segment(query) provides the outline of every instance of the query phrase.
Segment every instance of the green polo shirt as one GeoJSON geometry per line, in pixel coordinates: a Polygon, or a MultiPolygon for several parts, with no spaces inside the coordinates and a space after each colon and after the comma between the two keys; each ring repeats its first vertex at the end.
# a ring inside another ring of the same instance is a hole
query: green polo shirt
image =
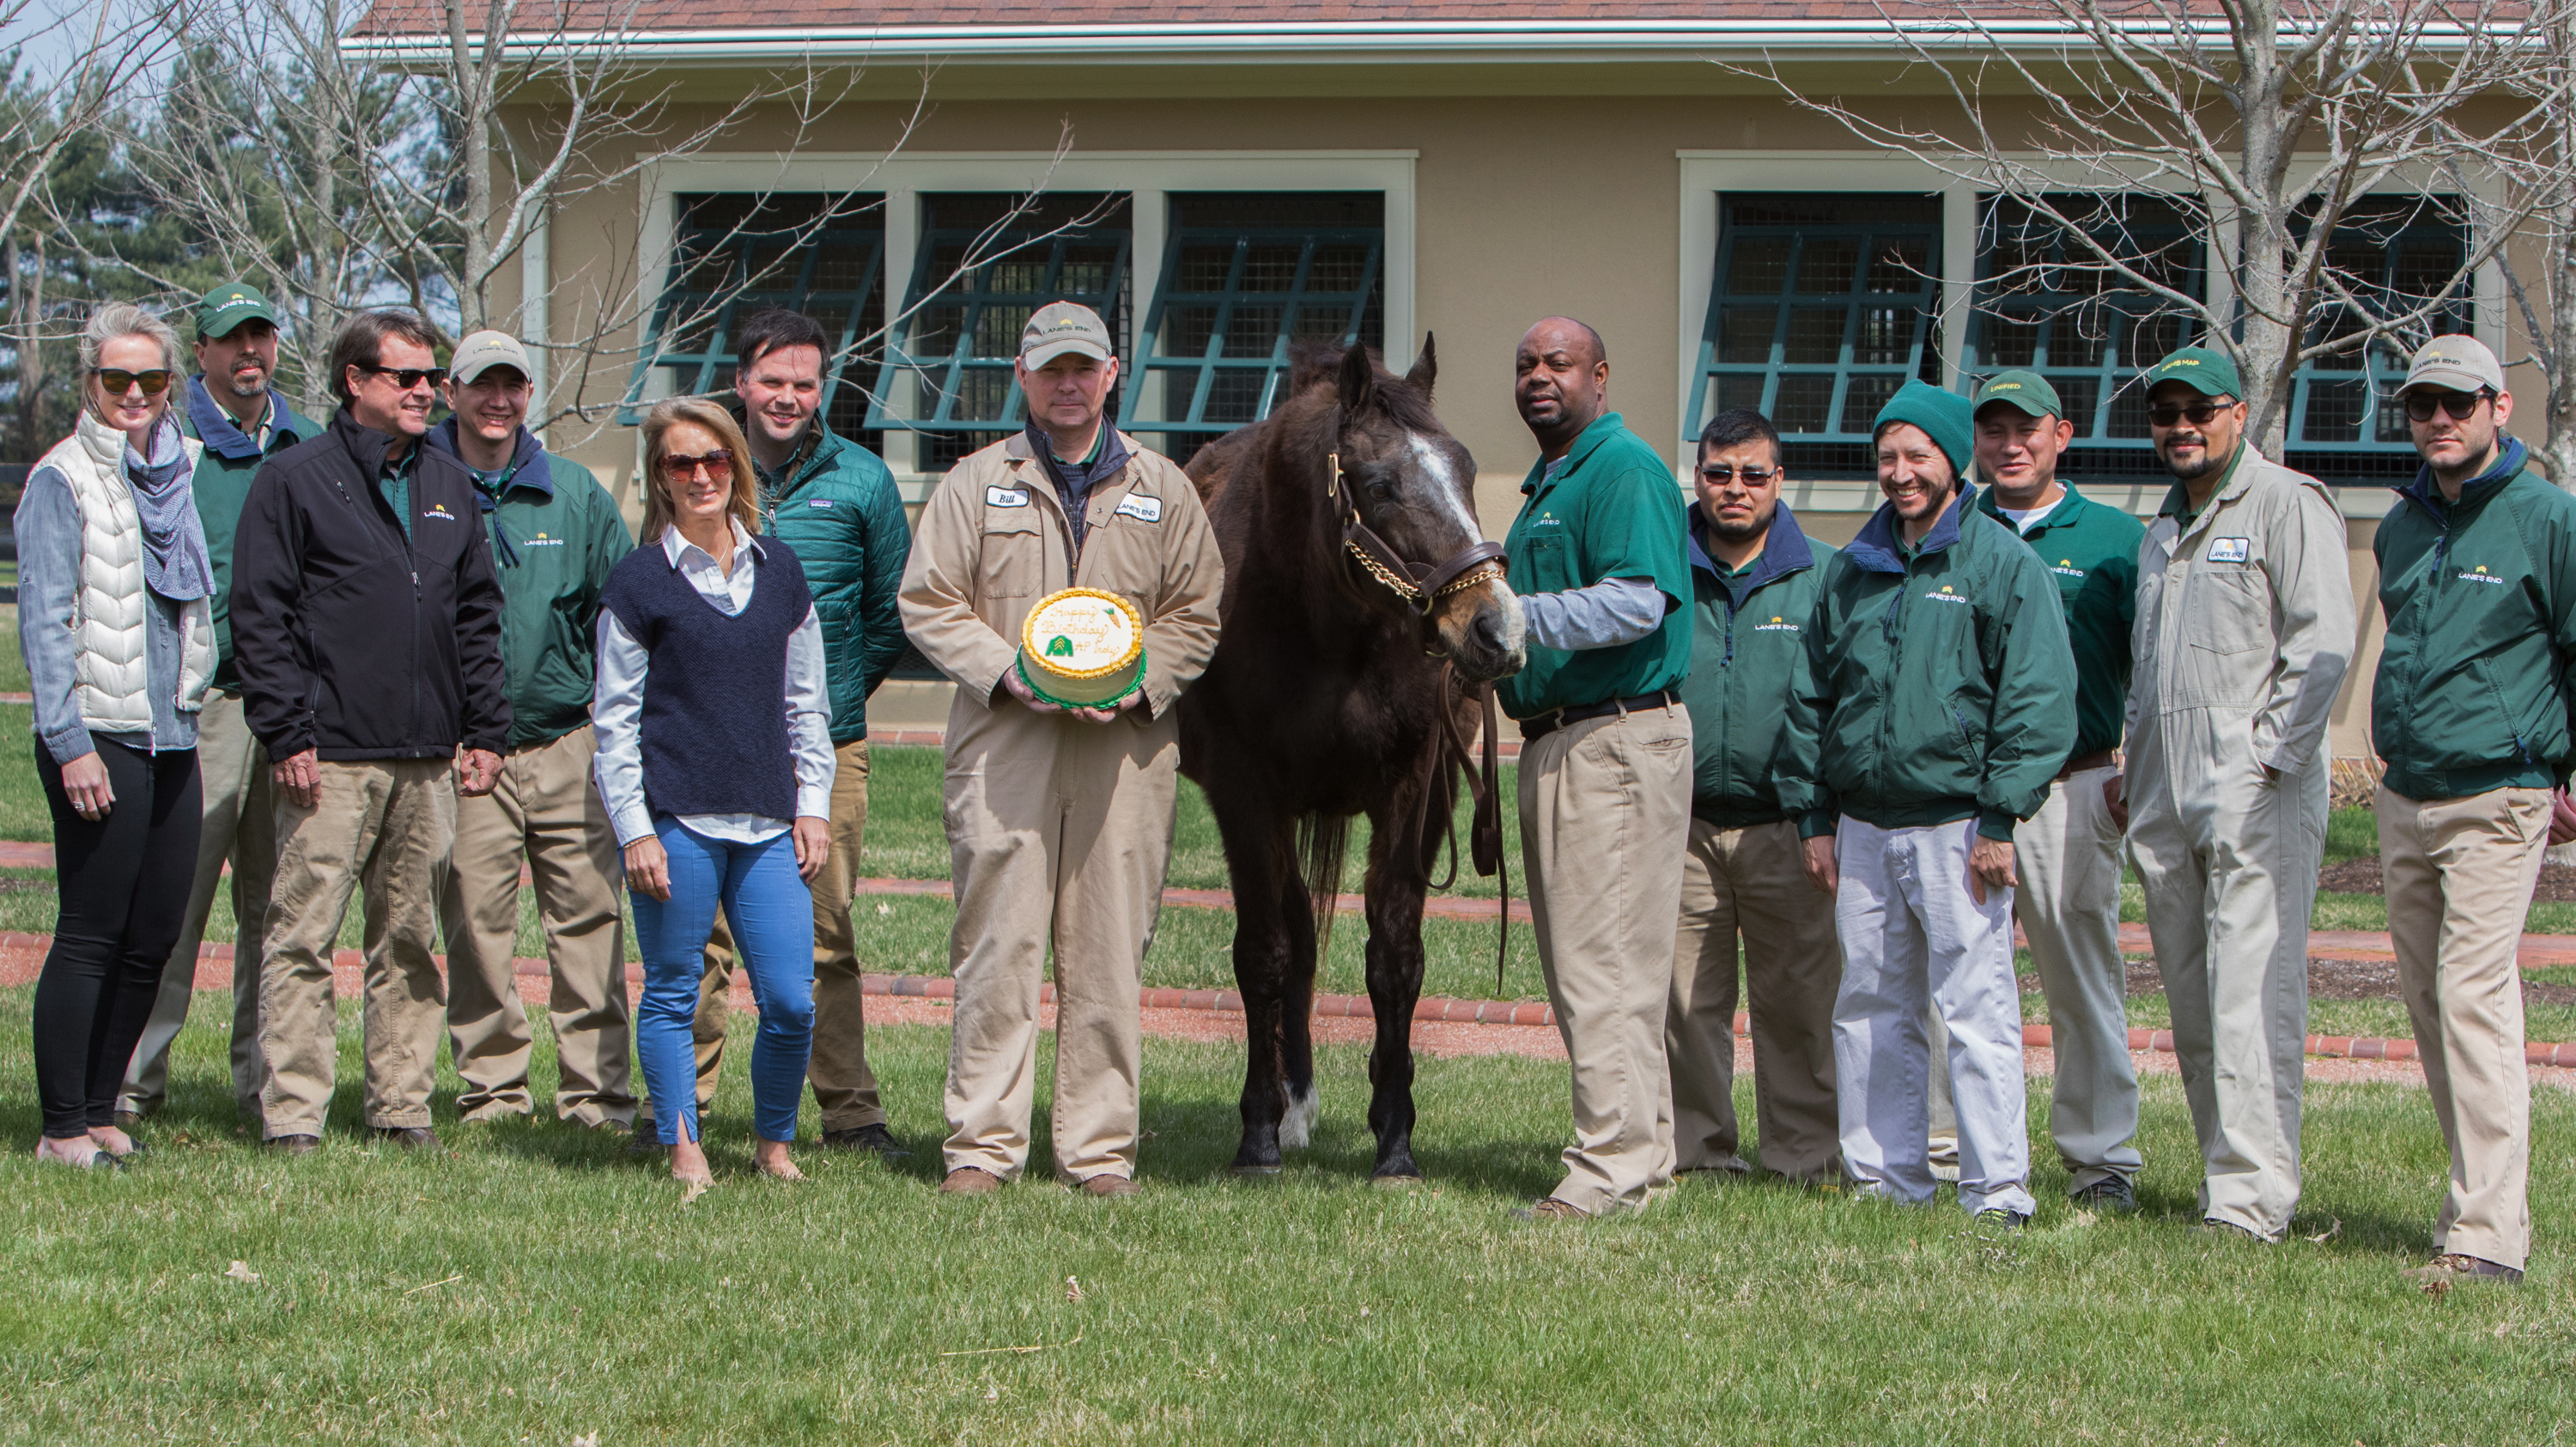
{"type": "MultiPolygon", "coordinates": [[[[2137,586],[2137,562],[2145,534],[2145,526],[2122,510],[2088,500],[2069,484],[2063,497],[2050,512],[2022,536],[2058,584],[2077,670],[2077,728],[2074,757],[2119,748],[2133,664],[2131,648],[2137,586]]],[[[1980,491],[1977,508],[2010,528],[1990,487],[1980,491]]]]}
{"type": "Polygon", "coordinates": [[[382,465],[376,482],[378,489],[394,512],[407,546],[414,536],[414,524],[410,509],[412,475],[416,467],[422,443],[417,439],[396,458],[389,455],[382,465]]]}
{"type": "Polygon", "coordinates": [[[1528,719],[1563,707],[1579,707],[1668,688],[1686,676],[1693,628],[1685,605],[1692,595],[1683,513],[1670,471],[1660,456],[1613,413],[1602,416],[1583,431],[1551,478],[1546,461],[1535,463],[1521,489],[1527,497],[1506,538],[1508,581],[1517,593],[1567,592],[1614,578],[1650,578],[1666,597],[1666,618],[1655,632],[1625,645],[1576,652],[1531,646],[1524,669],[1498,686],[1501,705],[1514,719],[1528,719]]]}

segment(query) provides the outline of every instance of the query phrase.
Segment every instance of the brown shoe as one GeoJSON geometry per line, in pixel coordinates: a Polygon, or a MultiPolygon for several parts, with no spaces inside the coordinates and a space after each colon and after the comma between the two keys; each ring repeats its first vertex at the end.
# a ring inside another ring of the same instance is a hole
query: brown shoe
{"type": "Polygon", "coordinates": [[[408,1128],[377,1128],[372,1132],[377,1139],[395,1144],[406,1151],[433,1154],[442,1152],[444,1147],[432,1128],[425,1127],[408,1128]]]}
{"type": "Polygon", "coordinates": [[[1137,1195],[1140,1189],[1132,1179],[1109,1173],[1100,1173],[1079,1182],[1079,1189],[1087,1195],[1100,1198],[1122,1198],[1137,1195]]]}
{"type": "Polygon", "coordinates": [[[2524,1271],[2462,1253],[2447,1253],[2435,1256],[2426,1266],[2405,1273],[2411,1278],[2427,1284],[2437,1281],[2464,1280],[2491,1281],[2509,1285],[2521,1283],[2524,1271]]]}
{"type": "Polygon", "coordinates": [[[300,1156],[316,1153],[321,1145],[320,1137],[309,1134],[289,1134],[266,1138],[262,1146],[267,1150],[281,1155],[300,1156]]]}
{"type": "Polygon", "coordinates": [[[1530,1207],[1513,1212],[1515,1219],[1533,1221],[1562,1221],[1586,1219],[1587,1213],[1572,1204],[1550,1196],[1537,1202],[1530,1207]]]}
{"type": "Polygon", "coordinates": [[[139,1128],[143,1122],[143,1114],[128,1110],[118,1110],[113,1113],[113,1124],[118,1128],[130,1132],[139,1128]]]}
{"type": "Polygon", "coordinates": [[[974,1167],[963,1167],[949,1172],[937,1190],[941,1194],[959,1196],[983,1196],[999,1192],[1005,1183],[993,1173],[974,1167]]]}

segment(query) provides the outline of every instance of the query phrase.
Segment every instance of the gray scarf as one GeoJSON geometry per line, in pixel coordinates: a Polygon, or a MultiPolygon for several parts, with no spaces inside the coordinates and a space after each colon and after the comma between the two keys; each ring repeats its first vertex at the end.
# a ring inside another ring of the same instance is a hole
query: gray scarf
{"type": "Polygon", "coordinates": [[[176,422],[166,413],[151,436],[151,456],[140,455],[129,440],[123,453],[123,470],[137,510],[144,542],[144,564],[146,584],[155,594],[177,603],[211,597],[212,568],[203,523],[193,503],[192,473],[176,422]]]}

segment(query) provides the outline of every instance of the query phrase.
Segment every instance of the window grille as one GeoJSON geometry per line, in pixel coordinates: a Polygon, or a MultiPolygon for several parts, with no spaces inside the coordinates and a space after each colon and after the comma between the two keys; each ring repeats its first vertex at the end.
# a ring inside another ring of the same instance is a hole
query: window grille
{"type": "Polygon", "coordinates": [[[620,412],[620,422],[634,426],[654,397],[676,395],[730,396],[738,356],[733,346],[745,318],[772,305],[806,312],[834,339],[836,364],[827,364],[821,413],[834,431],[874,450],[880,439],[867,428],[867,383],[879,365],[874,339],[882,328],[882,196],[872,194],[718,193],[676,196],[673,260],[620,412]]]}
{"type": "Polygon", "coordinates": [[[1731,194],[1719,197],[1721,223],[1715,277],[1696,368],[1699,383],[1687,415],[1692,436],[1715,411],[1748,406],[1765,413],[1783,436],[1785,462],[1794,475],[1875,472],[1869,437],[1877,411],[1908,378],[1940,381],[1941,198],[1906,194],[1731,194]]]}
{"type": "Polygon", "coordinates": [[[1127,391],[1119,425],[1130,432],[1160,433],[1162,451],[1183,462],[1213,438],[1269,415],[1289,380],[1292,345],[1304,341],[1383,348],[1384,201],[1382,193],[1173,193],[1168,199],[1169,229],[1159,276],[1140,339],[1141,375],[1127,391]]]}
{"type": "Polygon", "coordinates": [[[1131,219],[1125,194],[1043,194],[1031,197],[991,193],[925,194],[921,199],[922,229],[898,347],[889,348],[868,425],[919,433],[917,465],[924,472],[943,472],[966,455],[1022,427],[1024,412],[1013,369],[1022,330],[1033,311],[1058,299],[1081,302],[1102,314],[1122,359],[1127,355],[1131,219]],[[893,418],[883,404],[900,387],[910,388],[911,417],[893,418]]]}
{"type": "MultiPolygon", "coordinates": [[[[2287,464],[2331,483],[2390,483],[2412,478],[2419,464],[2402,407],[2394,401],[2416,347],[2433,335],[2465,333],[2472,329],[2469,289],[2459,272],[2469,248],[2468,230],[2456,202],[2437,197],[2380,198],[2347,212],[2328,246],[2328,267],[2379,316],[2393,315],[2442,299],[2431,324],[2415,328],[2405,338],[2382,338],[2365,348],[2303,363],[2295,377],[2287,423],[2287,464]]],[[[2309,330],[2309,344],[2364,329],[2353,309],[2336,299],[2316,307],[2309,330]]]]}

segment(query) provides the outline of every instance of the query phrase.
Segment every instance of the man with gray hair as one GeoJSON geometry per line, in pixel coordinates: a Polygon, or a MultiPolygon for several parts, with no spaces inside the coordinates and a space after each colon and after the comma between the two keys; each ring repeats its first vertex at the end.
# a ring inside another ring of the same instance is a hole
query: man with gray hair
{"type": "Polygon", "coordinates": [[[236,281],[205,292],[194,313],[196,374],[172,411],[184,435],[200,439],[204,450],[191,478],[194,503],[206,535],[213,572],[212,617],[218,653],[216,670],[197,726],[203,796],[200,843],[182,929],[116,1104],[120,1119],[129,1125],[159,1109],[166,1099],[169,1052],[185,1020],[194,988],[196,961],[219,882],[229,863],[235,930],[230,1062],[237,1111],[254,1120],[259,1114],[258,979],[274,856],[267,758],[246,722],[230,626],[229,599],[236,530],[252,481],[268,458],[320,434],[319,426],[295,413],[272,386],[279,357],[279,315],[263,295],[236,281]]]}
{"type": "Polygon", "coordinates": [[[2527,470],[2524,443],[2501,433],[2514,408],[2501,366],[2487,346],[2467,336],[2441,336],[2422,348],[2398,392],[2423,468],[2379,527],[2374,543],[2387,628],[2372,698],[2373,743],[2386,768],[2375,802],[2393,948],[2429,1095],[2452,1161],[2427,1276],[2519,1282],[2528,1256],[2529,1091],[2517,946],[2545,848],[2553,841],[2553,791],[2563,791],[2576,760],[2576,679],[2576,498],[2527,470]]]}

